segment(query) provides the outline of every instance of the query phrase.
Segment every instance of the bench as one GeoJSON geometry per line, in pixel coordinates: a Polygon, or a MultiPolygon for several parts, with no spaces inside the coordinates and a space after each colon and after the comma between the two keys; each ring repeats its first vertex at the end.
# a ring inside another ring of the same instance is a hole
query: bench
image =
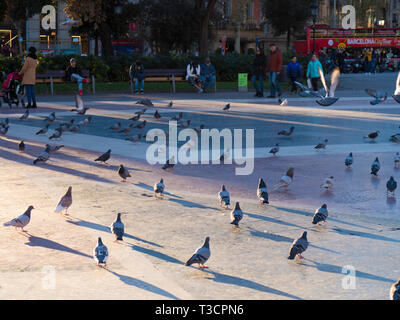
{"type": "MultiPolygon", "coordinates": [[[[186,81],[186,69],[146,69],[145,72],[146,77],[145,81],[168,81],[170,85],[170,92],[172,87],[172,93],[176,93],[176,87],[175,82],[178,81],[186,81]]],[[[134,92],[133,79],[130,79],[130,83],[131,93],[133,94],[134,92]]],[[[214,90],[216,93],[216,81],[214,84],[214,90]]]]}
{"type": "MultiPolygon", "coordinates": [[[[44,73],[36,74],[36,82],[41,83],[50,83],[51,94],[54,95],[54,84],[55,82],[60,83],[69,83],[72,81],[66,81],[65,76],[66,71],[64,70],[49,70],[44,73]]],[[[88,69],[83,69],[82,72],[82,76],[86,78],[90,77],[90,73],[88,69]]],[[[91,75],[92,89],[93,94],[95,94],[95,80],[94,75],[91,75]]]]}

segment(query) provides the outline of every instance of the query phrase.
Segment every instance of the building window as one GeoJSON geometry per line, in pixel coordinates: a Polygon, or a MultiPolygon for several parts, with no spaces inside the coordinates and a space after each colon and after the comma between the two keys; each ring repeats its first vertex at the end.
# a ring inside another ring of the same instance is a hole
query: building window
{"type": "Polygon", "coordinates": [[[254,3],[254,1],[249,2],[246,6],[246,20],[248,21],[252,21],[253,19],[254,3]]]}
{"type": "Polygon", "coordinates": [[[223,19],[227,19],[230,18],[232,9],[232,0],[220,0],[219,2],[220,12],[222,16],[223,19]]]}

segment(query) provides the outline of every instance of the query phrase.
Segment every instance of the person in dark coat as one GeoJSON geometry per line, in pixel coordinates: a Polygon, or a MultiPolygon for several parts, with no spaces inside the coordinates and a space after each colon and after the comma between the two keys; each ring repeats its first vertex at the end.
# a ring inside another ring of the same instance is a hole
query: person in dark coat
{"type": "Polygon", "coordinates": [[[133,63],[130,67],[129,73],[131,78],[134,83],[134,86],[135,94],[139,93],[138,89],[138,85],[140,82],[140,94],[144,94],[144,81],[146,77],[143,64],[140,60],[137,60],[134,65],[133,63]]]}
{"type": "Polygon", "coordinates": [[[297,58],[298,57],[294,56],[291,58],[291,62],[288,64],[287,69],[287,74],[290,80],[291,88],[291,93],[294,92],[296,93],[297,91],[297,87],[295,83],[295,81],[299,81],[297,80],[301,78],[301,66],[299,62],[297,62],[297,58]]]}
{"type": "Polygon", "coordinates": [[[266,58],[263,51],[259,48],[257,48],[255,58],[253,62],[253,69],[252,82],[256,92],[255,96],[258,97],[263,97],[264,89],[264,85],[266,66],[266,58]],[[257,85],[257,81],[259,81],[260,85],[260,86],[257,85]]]}
{"type": "Polygon", "coordinates": [[[74,58],[70,58],[70,65],[67,69],[66,72],[66,78],[71,81],[75,81],[78,83],[79,95],[82,95],[83,93],[82,87],[82,83],[89,83],[88,79],[87,79],[82,76],[82,72],[80,68],[77,66],[77,62],[74,58]]]}

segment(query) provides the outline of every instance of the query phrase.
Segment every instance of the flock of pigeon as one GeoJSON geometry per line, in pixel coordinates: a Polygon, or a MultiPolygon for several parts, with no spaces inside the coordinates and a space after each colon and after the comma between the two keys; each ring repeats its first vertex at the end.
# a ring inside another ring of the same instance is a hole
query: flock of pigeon
{"type": "MultiPolygon", "coordinates": [[[[205,264],[210,257],[210,237],[207,236],[202,246],[197,249],[184,265],[198,264],[199,268],[208,268],[205,264]]],[[[134,117],[130,118],[131,123],[128,127],[122,128],[120,121],[108,129],[128,136],[133,128],[142,129],[146,126],[146,120],[138,122],[141,116],[146,112],[147,108],[136,112],[134,117]]],[[[72,118],[69,122],[62,122],[49,139],[59,139],[65,131],[78,132],[80,127],[89,126],[93,117],[89,116],[75,125],[72,118]]],[[[308,247],[307,231],[304,231],[301,236],[294,240],[289,250],[288,259],[292,260],[297,257],[302,259],[302,253],[306,251],[308,247]]],[[[331,86],[328,91],[324,80],[323,82],[327,93],[326,97],[318,96],[322,99],[317,102],[321,105],[330,105],[338,100],[334,96],[334,92],[338,84],[340,73],[336,68],[332,73],[331,86]]],[[[106,267],[109,253],[100,236],[93,252],[93,257],[97,265],[106,267]]],[[[22,232],[27,232],[24,228],[30,223],[31,211],[35,208],[31,205],[22,215],[5,223],[4,226],[12,226],[20,228],[22,232]]],[[[56,207],[55,212],[68,216],[68,210],[72,203],[72,188],[71,185],[56,207]]],[[[115,237],[115,242],[123,241],[124,231],[124,225],[121,219],[121,213],[118,213],[116,219],[110,226],[110,230],[115,237]]],[[[256,195],[261,205],[269,204],[269,199],[266,182],[259,177],[256,195]]],[[[292,183],[294,175],[294,168],[289,168],[277,184],[273,185],[273,190],[286,189],[292,183]]],[[[311,224],[320,225],[328,220],[328,209],[326,203],[315,211],[311,224]]],[[[65,146],[47,144],[45,149],[32,163],[45,162],[50,158],[50,154],[65,146]]],[[[230,214],[231,223],[235,228],[239,228],[239,224],[243,217],[243,212],[238,201],[230,214]]],[[[221,189],[217,195],[220,206],[229,209],[230,203],[230,195],[225,185],[221,185],[221,189]]],[[[153,186],[154,195],[155,199],[162,198],[165,190],[164,180],[162,179],[153,186]]],[[[76,95],[76,108],[71,110],[83,116],[89,108],[84,106],[81,97],[76,95]]],[[[48,124],[36,133],[37,135],[46,134],[52,122],[57,118],[53,112],[43,120],[48,124]]],[[[400,300],[400,280],[391,287],[390,296],[392,300],[400,300]]],[[[121,164],[118,169],[118,174],[124,183],[131,176],[128,170],[121,164]]],[[[185,128],[189,127],[191,120],[182,120],[183,112],[170,119],[178,121],[180,127],[185,128]]],[[[394,194],[397,184],[392,175],[387,183],[387,195],[394,194]]],[[[94,160],[106,164],[111,156],[111,148],[94,160]]],[[[324,180],[320,187],[328,190],[332,187],[334,177],[330,176],[324,180]]],[[[376,176],[380,168],[378,156],[371,166],[371,174],[376,176]]],[[[383,102],[387,96],[369,90],[368,93],[375,96],[377,103],[383,102]]],[[[0,122],[0,133],[5,135],[9,127],[9,122],[7,118],[4,122],[0,122]]],[[[288,130],[279,131],[277,135],[289,136],[293,134],[295,127],[291,126],[288,130]]],[[[350,168],[353,163],[353,154],[351,153],[345,158],[345,167],[350,168]]],[[[301,89],[300,94],[304,96],[308,94],[315,96],[308,88],[298,84],[301,89]]],[[[127,141],[138,142],[144,135],[138,133],[136,136],[126,137],[127,141]]],[[[150,99],[144,99],[136,103],[149,107],[154,107],[150,99]]],[[[327,148],[327,139],[313,147],[318,150],[327,148]]],[[[174,167],[173,159],[169,159],[162,169],[166,170],[174,167]]],[[[394,97],[400,104],[400,90],[399,86],[400,76],[399,72],[398,87],[394,97]]],[[[376,131],[364,137],[373,140],[378,137],[380,132],[376,131]]],[[[275,156],[279,151],[279,144],[276,144],[269,152],[275,156]]],[[[400,154],[396,153],[394,161],[397,168],[400,162],[400,154]]],[[[29,118],[29,109],[20,118],[21,122],[29,118]]],[[[19,145],[19,150],[24,151],[25,147],[24,140],[19,145]]],[[[153,117],[158,119],[162,116],[156,110],[153,117]]],[[[221,110],[226,111],[230,110],[230,103],[221,110]]],[[[167,107],[171,108],[173,104],[172,100],[167,107]]],[[[202,124],[197,132],[204,128],[202,124]]],[[[219,160],[224,161],[224,154],[219,160]]]]}

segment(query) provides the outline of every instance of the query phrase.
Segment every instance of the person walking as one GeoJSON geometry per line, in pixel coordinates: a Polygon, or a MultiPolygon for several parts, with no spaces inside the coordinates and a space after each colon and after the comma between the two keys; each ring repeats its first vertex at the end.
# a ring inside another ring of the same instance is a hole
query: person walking
{"type": "Polygon", "coordinates": [[[255,96],[258,97],[263,97],[264,89],[264,85],[266,66],[266,58],[264,53],[262,49],[258,48],[256,50],[256,55],[253,62],[253,69],[252,82],[256,92],[255,96]],[[259,81],[260,86],[258,86],[257,81],[259,81]]]}
{"type": "Polygon", "coordinates": [[[30,47],[28,51],[29,52],[22,68],[18,74],[23,76],[22,84],[25,88],[28,102],[27,108],[37,108],[35,92],[34,91],[34,87],[36,80],[36,69],[39,63],[36,53],[36,47],[30,47]]]}
{"type": "Polygon", "coordinates": [[[201,73],[201,79],[203,83],[203,93],[207,93],[209,88],[216,82],[216,70],[214,66],[211,62],[209,57],[205,58],[205,63],[201,65],[201,70],[200,75],[201,73]]]}
{"type": "Polygon", "coordinates": [[[70,64],[67,69],[66,72],[66,78],[70,80],[71,81],[75,81],[78,83],[79,95],[83,96],[82,83],[87,83],[89,82],[86,78],[82,77],[82,72],[80,68],[77,65],[75,58],[71,58],[70,60],[70,64]]]}
{"type": "Polygon", "coordinates": [[[138,87],[140,82],[140,94],[144,94],[144,81],[146,77],[145,74],[144,67],[141,61],[137,60],[134,65],[133,63],[130,67],[129,73],[131,78],[134,83],[134,87],[135,95],[139,93],[138,87]]]}
{"type": "Polygon", "coordinates": [[[320,79],[320,75],[318,69],[319,68],[320,68],[322,72],[323,68],[322,65],[320,62],[317,58],[316,54],[313,54],[311,60],[308,64],[307,72],[306,77],[309,79],[311,79],[312,87],[314,91],[318,91],[318,83],[320,79]]]}
{"type": "Polygon", "coordinates": [[[282,92],[281,88],[277,79],[281,71],[283,62],[282,55],[281,51],[277,47],[275,44],[271,44],[270,47],[270,52],[268,56],[267,63],[267,70],[269,78],[270,86],[270,94],[267,98],[275,98],[276,96],[276,91],[278,94],[278,96],[281,96],[282,92]]]}
{"type": "Polygon", "coordinates": [[[297,93],[297,87],[295,83],[296,80],[297,82],[297,79],[301,78],[301,66],[299,62],[297,62],[297,57],[295,56],[293,56],[287,67],[287,74],[290,80],[291,88],[290,92],[293,93],[297,93]]]}

